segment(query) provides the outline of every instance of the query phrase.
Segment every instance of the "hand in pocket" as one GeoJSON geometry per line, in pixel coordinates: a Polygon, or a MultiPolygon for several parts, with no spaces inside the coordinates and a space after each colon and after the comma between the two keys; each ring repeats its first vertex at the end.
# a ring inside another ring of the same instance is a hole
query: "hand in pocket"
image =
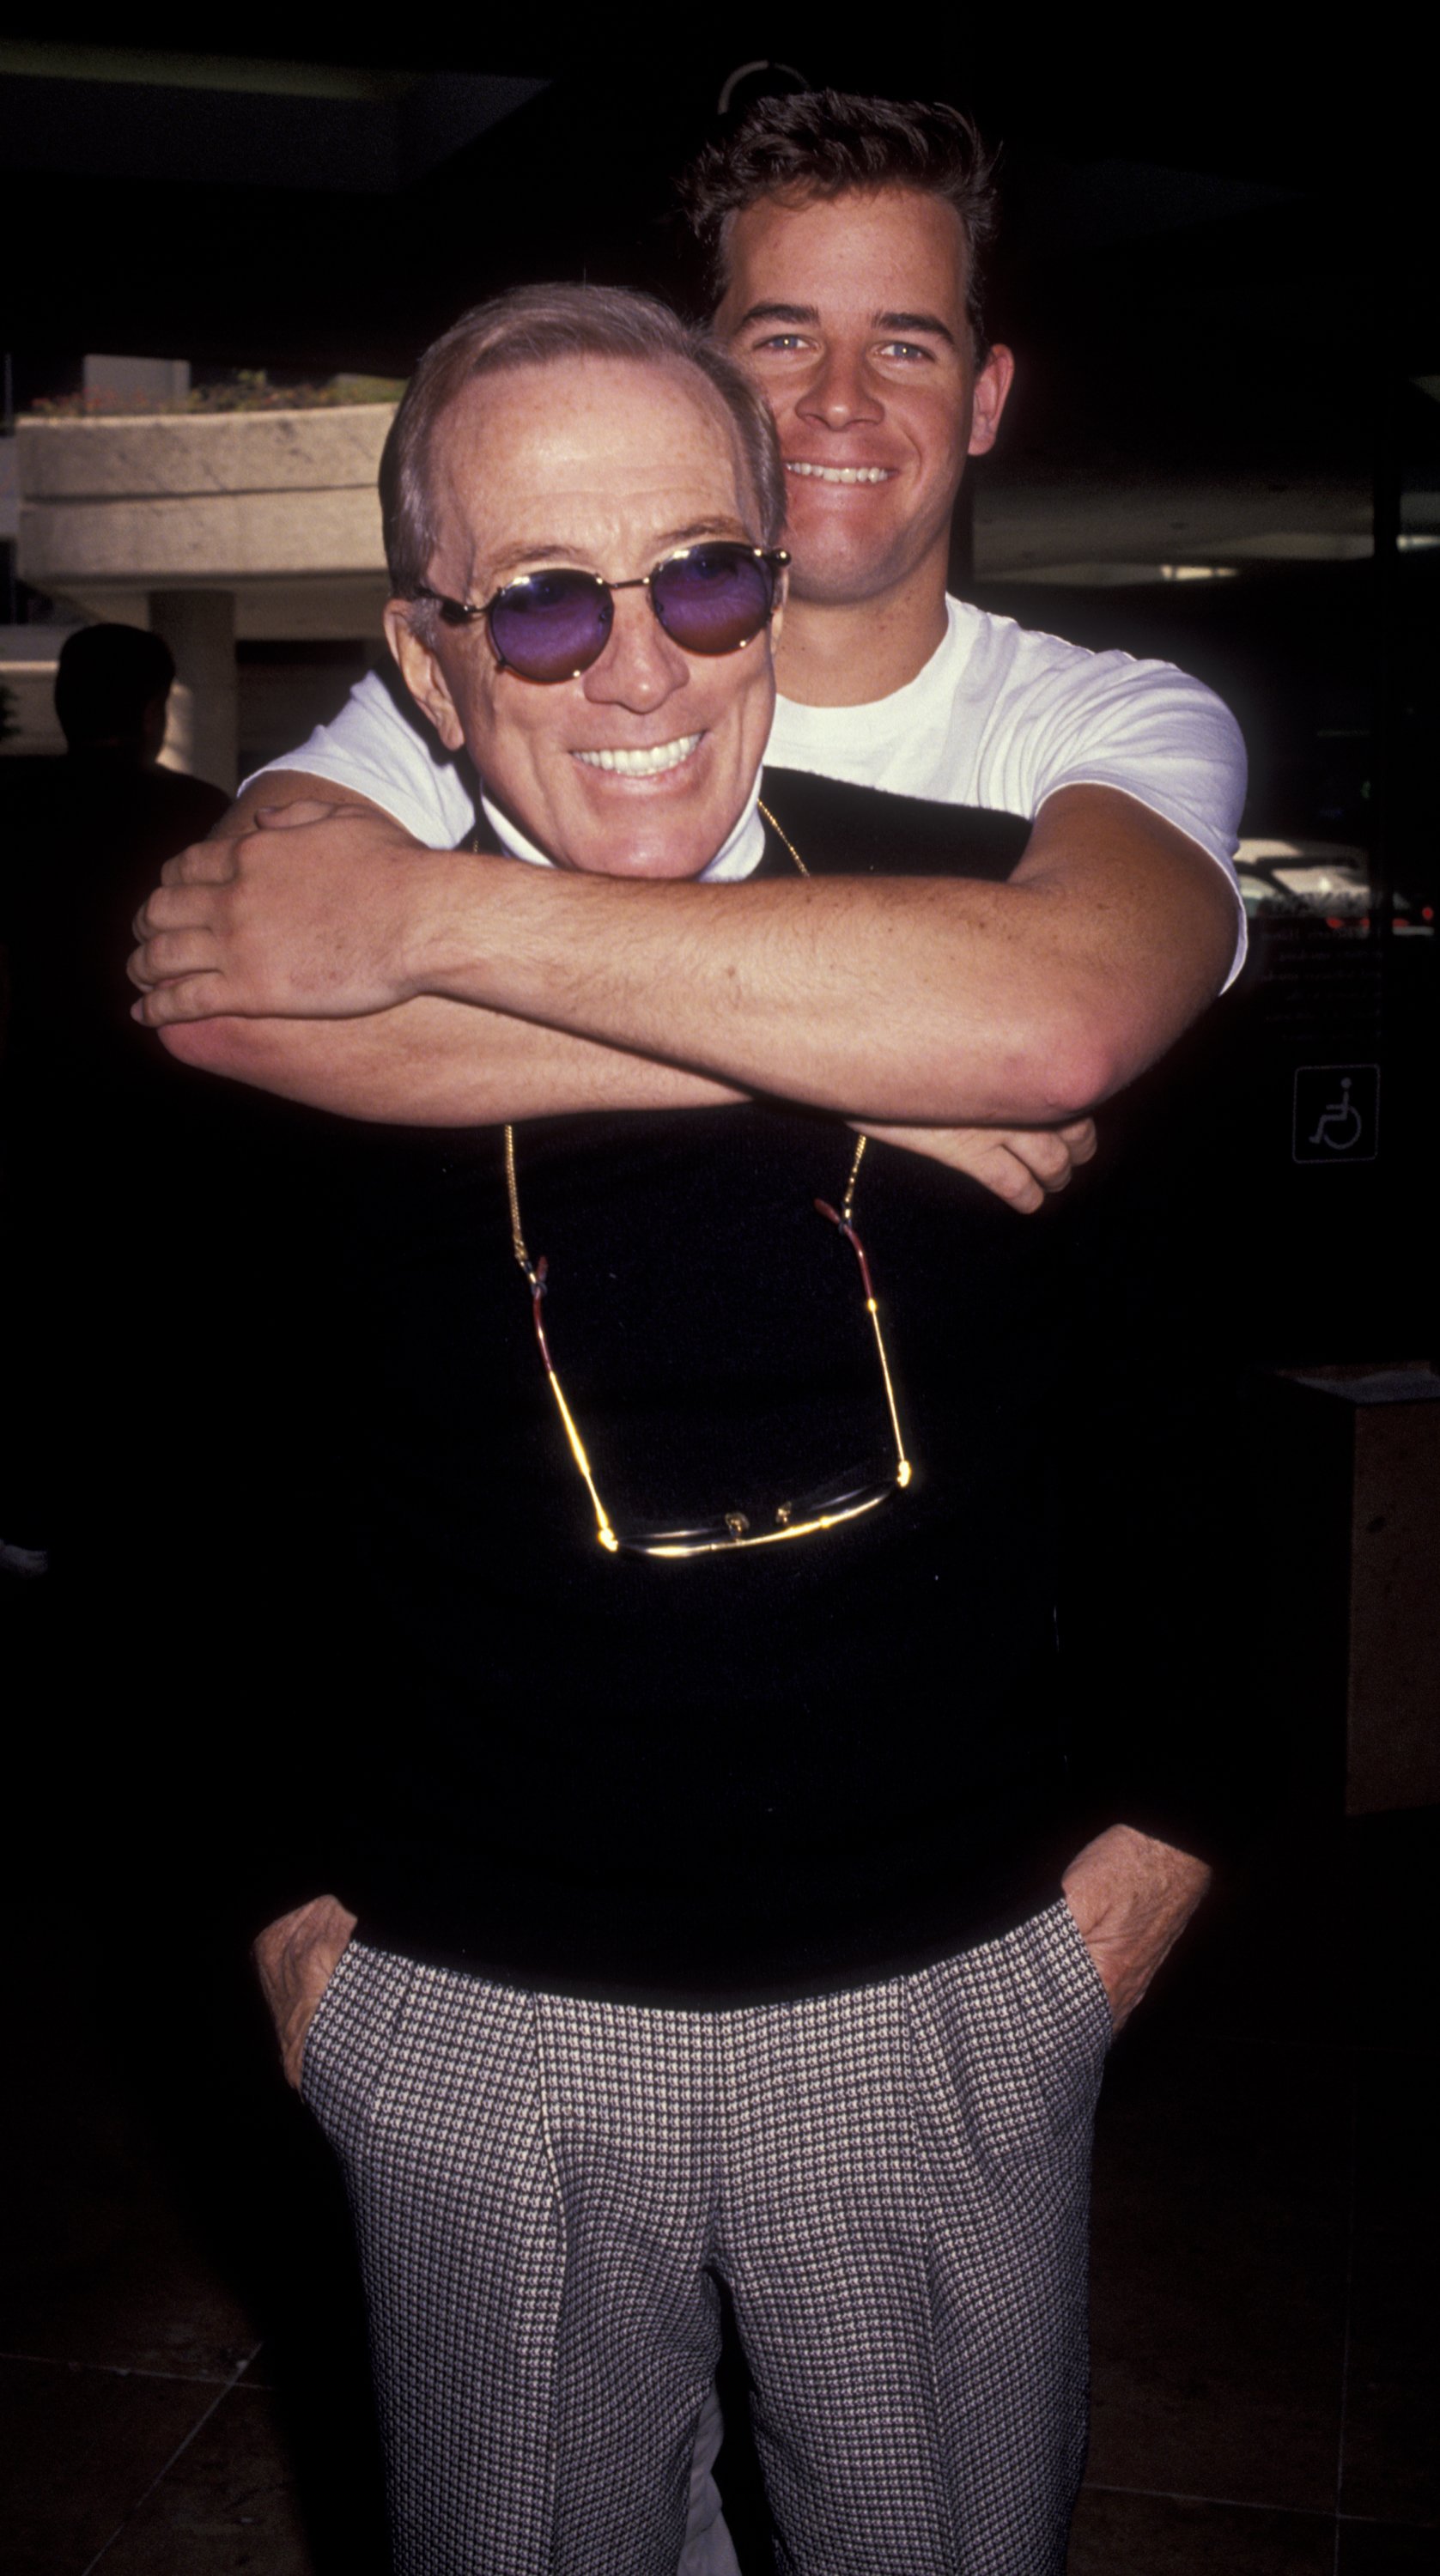
{"type": "Polygon", "coordinates": [[[1061,1880],[1064,1896],[1108,1995],[1115,2031],[1123,2026],[1206,1891],[1212,1873],[1205,1863],[1122,1824],[1096,1837],[1074,1859],[1061,1880]]]}
{"type": "Polygon", "coordinates": [[[262,1987],[276,2030],[286,2080],[298,2090],[306,2037],[313,2017],[339,1960],[355,1930],[356,1920],[332,1895],[324,1895],[273,1922],[254,1941],[253,1952],[262,1987]]]}

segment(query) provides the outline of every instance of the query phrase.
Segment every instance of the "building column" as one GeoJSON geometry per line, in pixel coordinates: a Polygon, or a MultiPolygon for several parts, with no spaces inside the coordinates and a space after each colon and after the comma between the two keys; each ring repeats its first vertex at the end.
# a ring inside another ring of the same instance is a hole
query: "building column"
{"type": "Polygon", "coordinates": [[[177,672],[162,759],[165,766],[195,775],[233,794],[238,772],[238,695],[235,647],[235,597],[230,590],[187,589],[149,594],[149,626],[170,646],[177,672]]]}

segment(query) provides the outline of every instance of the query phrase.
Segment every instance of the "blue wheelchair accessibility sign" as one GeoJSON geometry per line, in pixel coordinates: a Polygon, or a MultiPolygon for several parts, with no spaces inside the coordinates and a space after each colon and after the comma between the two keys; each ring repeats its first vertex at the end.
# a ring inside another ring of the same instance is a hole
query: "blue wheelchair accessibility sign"
{"type": "Polygon", "coordinates": [[[1292,1158],[1299,1163],[1351,1163],[1375,1160],[1378,1150],[1379,1065],[1302,1066],[1295,1071],[1292,1140],[1292,1158]]]}

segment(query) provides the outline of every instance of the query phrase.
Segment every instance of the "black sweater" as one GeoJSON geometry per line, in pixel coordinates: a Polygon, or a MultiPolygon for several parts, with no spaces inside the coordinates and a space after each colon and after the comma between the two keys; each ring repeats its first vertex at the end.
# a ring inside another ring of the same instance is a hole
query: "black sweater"
{"type": "MultiPolygon", "coordinates": [[[[322,1796],[287,1902],[332,1884],[371,1941],[517,1984],[665,2003],[721,2006],[869,1981],[994,1933],[1044,1901],[1085,1833],[1123,1819],[1198,1851],[1223,1841],[1234,1784],[1216,1741],[1220,1564],[1211,1394],[1197,1379],[1197,1344],[1154,1268],[1125,1156],[1028,1219],[929,1160],[871,1144],[854,1208],[879,1293],[914,1482],[874,1514],[821,1537],[678,1563],[604,1553],[537,1355],[528,1290],[511,1250],[500,1133],[350,1129],[331,1165],[342,1211],[335,1261],[353,1296],[345,1376],[355,1571],[340,1612],[357,1672],[327,1743],[322,1796]]],[[[620,1526],[741,1509],[756,1518],[851,1466],[883,1476],[893,1452],[854,1254],[813,1205],[840,1200],[855,1140],[837,1120],[781,1105],[549,1119],[517,1129],[518,1186],[530,1252],[547,1256],[549,1346],[606,1504],[620,1526]]],[[[1022,822],[771,772],[765,792],[814,873],[891,865],[1003,878],[1027,837],[1022,822]]],[[[790,868],[772,839],[766,871],[790,868]]]]}

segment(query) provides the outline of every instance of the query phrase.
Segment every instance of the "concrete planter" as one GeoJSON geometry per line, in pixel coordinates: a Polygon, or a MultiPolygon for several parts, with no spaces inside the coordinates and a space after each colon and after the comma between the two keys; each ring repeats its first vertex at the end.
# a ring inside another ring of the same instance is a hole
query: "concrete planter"
{"type": "Polygon", "coordinates": [[[377,642],[387,589],[376,478],[392,406],[360,404],[288,412],[23,420],[17,430],[19,569],[22,579],[87,620],[109,620],[151,627],[170,643],[179,676],[165,758],[229,788],[235,784],[238,734],[235,644],[377,642]]]}
{"type": "Polygon", "coordinates": [[[358,405],[318,411],[22,422],[17,426],[21,577],[40,589],[104,613],[96,589],[134,590],[380,575],[384,564],[375,474],[392,413],[386,405],[358,405]]]}

